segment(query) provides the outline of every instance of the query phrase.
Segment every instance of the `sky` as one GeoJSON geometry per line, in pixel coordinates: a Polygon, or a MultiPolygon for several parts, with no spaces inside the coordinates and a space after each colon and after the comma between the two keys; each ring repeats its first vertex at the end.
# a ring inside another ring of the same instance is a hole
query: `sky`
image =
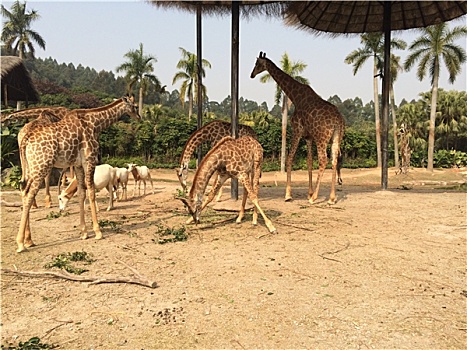
{"type": "MultiPolygon", "coordinates": [[[[31,25],[46,41],[46,50],[36,47],[36,57],[43,58],[53,57],[60,63],[73,64],[116,73],[116,68],[127,60],[124,56],[128,51],[138,49],[141,42],[145,54],[157,57],[154,73],[169,91],[180,88],[181,81],[172,86],[173,77],[178,70],[175,65],[181,58],[180,47],[196,54],[196,15],[174,9],[160,9],[146,2],[133,0],[119,1],[48,1],[28,0],[27,11],[35,9],[41,17],[31,25]]],[[[240,18],[239,81],[239,95],[260,104],[265,100],[271,109],[274,104],[275,83],[271,82],[262,84],[257,77],[251,80],[250,75],[260,50],[279,66],[282,55],[286,52],[291,60],[304,62],[308,66],[301,75],[309,80],[311,87],[324,99],[337,95],[343,100],[360,96],[365,104],[373,99],[372,61],[368,61],[357,74],[353,75],[353,67],[344,62],[346,56],[361,45],[359,36],[331,38],[324,35],[316,36],[305,31],[285,26],[281,19],[268,19],[264,15],[249,19],[240,18]]],[[[202,33],[202,56],[211,63],[212,69],[207,69],[204,81],[210,101],[222,102],[230,93],[231,85],[231,17],[203,16],[202,33]]],[[[394,86],[396,101],[418,99],[420,93],[431,90],[429,76],[420,82],[417,78],[414,67],[411,72],[401,72],[394,86]]],[[[448,74],[445,68],[441,69],[440,87],[449,90],[466,90],[466,64],[453,85],[448,82],[448,74]]],[[[421,34],[415,30],[393,32],[392,37],[402,39],[409,44],[421,34]]],[[[467,15],[450,22],[450,26],[467,25],[467,15]]],[[[408,51],[393,51],[405,61],[408,51]]],[[[466,50],[466,39],[455,42],[466,50]]],[[[8,10],[13,2],[2,1],[8,10]]]]}

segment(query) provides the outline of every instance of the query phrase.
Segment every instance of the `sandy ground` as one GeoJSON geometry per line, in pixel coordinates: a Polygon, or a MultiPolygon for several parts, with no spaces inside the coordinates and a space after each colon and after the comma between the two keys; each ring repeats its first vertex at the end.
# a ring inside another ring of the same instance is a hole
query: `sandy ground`
{"type": "MultiPolygon", "coordinates": [[[[106,212],[106,190],[98,194],[100,206],[99,220],[108,224],[103,228],[104,240],[93,240],[89,211],[86,216],[91,239],[80,241],[77,227],[79,216],[76,197],[70,203],[67,216],[52,218],[59,208],[45,209],[43,189],[37,196],[39,208],[31,211],[32,236],[37,246],[17,255],[15,240],[22,208],[2,205],[1,212],[1,313],[2,345],[15,345],[32,337],[39,337],[43,343],[59,345],[60,349],[353,349],[467,349],[466,220],[466,192],[457,186],[467,180],[465,170],[437,170],[433,173],[414,168],[408,175],[396,175],[389,169],[389,190],[380,191],[380,174],[378,170],[343,170],[344,185],[339,188],[337,205],[328,206],[330,172],[325,173],[318,204],[310,205],[306,197],[306,172],[298,171],[292,174],[294,201],[284,202],[285,176],[273,172],[263,174],[259,202],[278,230],[278,234],[270,235],[260,217],[258,226],[252,226],[249,212],[241,224],[235,224],[236,212],[205,210],[200,225],[185,225],[187,214],[181,202],[173,198],[179,186],[173,170],[152,170],[154,192],[132,198],[133,185],[130,181],[128,201],[116,202],[114,210],[106,212]],[[87,252],[96,260],[85,267],[88,271],[80,275],[95,278],[134,278],[138,275],[157,283],[157,288],[127,283],[106,283],[98,284],[40,277],[28,277],[7,273],[4,269],[39,272],[48,270],[43,267],[60,253],[87,252]],[[159,244],[162,231],[184,230],[188,235],[187,241],[159,244]]],[[[20,201],[19,192],[4,190],[1,199],[11,203],[20,201]]],[[[223,199],[230,197],[227,185],[223,199]]]]}

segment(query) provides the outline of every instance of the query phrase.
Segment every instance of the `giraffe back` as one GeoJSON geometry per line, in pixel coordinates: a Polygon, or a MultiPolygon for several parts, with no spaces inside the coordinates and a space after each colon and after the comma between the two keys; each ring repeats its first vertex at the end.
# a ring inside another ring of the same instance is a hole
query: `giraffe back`
{"type": "Polygon", "coordinates": [[[14,122],[18,122],[22,120],[28,120],[35,119],[39,118],[41,114],[45,112],[51,114],[53,114],[56,118],[60,119],[64,117],[70,109],[63,107],[57,107],[51,106],[53,107],[40,107],[30,108],[23,110],[17,111],[7,115],[1,117],[1,121],[2,125],[8,125],[14,122]]]}

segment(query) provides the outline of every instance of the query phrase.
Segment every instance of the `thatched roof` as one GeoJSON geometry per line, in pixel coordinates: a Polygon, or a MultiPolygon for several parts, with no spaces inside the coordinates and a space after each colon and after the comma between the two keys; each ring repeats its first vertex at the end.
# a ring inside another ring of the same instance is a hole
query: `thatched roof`
{"type": "MultiPolygon", "coordinates": [[[[203,14],[223,16],[226,15],[231,15],[232,1],[193,1],[187,0],[183,1],[151,0],[146,0],[150,3],[160,8],[175,9],[196,13],[197,6],[200,5],[203,14]]],[[[258,15],[274,16],[279,17],[283,14],[287,1],[271,1],[249,0],[245,0],[241,1],[234,1],[239,4],[240,14],[242,17],[246,18],[258,15]]]]}
{"type": "Polygon", "coordinates": [[[1,78],[1,92],[2,100],[7,105],[6,101],[15,101],[38,102],[40,98],[38,93],[34,86],[28,71],[19,57],[13,56],[0,56],[1,78]]]}
{"type": "Polygon", "coordinates": [[[383,32],[384,14],[385,3],[391,3],[391,30],[401,30],[424,27],[449,21],[467,13],[467,1],[296,1],[289,4],[286,11],[287,23],[303,29],[310,30],[316,34],[320,32],[335,33],[350,33],[383,32]]]}

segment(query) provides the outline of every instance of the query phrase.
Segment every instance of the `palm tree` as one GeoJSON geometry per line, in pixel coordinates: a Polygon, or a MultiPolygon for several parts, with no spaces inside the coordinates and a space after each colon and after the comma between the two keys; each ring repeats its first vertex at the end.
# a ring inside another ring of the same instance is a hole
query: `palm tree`
{"type": "MultiPolygon", "coordinates": [[[[3,27],[0,39],[4,44],[6,52],[18,56],[22,59],[28,57],[35,58],[35,49],[33,43],[35,42],[40,48],[45,49],[45,40],[35,31],[31,29],[31,23],[41,17],[34,9],[27,13],[26,10],[26,2],[20,3],[18,0],[14,2],[9,11],[1,4],[1,11],[2,15],[7,20],[3,23],[3,27]]],[[[21,110],[21,102],[17,100],[17,110],[21,110]]]]}
{"type": "MultiPolygon", "coordinates": [[[[361,41],[363,47],[353,51],[345,58],[345,63],[354,65],[353,74],[355,75],[369,58],[373,58],[373,86],[375,114],[376,143],[377,145],[377,166],[381,168],[381,146],[380,123],[378,84],[378,77],[380,76],[383,65],[384,37],[382,33],[365,33],[361,35],[361,41]]],[[[401,49],[405,48],[405,42],[397,39],[391,39],[391,48],[401,49]]]]}
{"type": "Polygon", "coordinates": [[[155,75],[151,74],[154,70],[153,62],[157,62],[157,60],[154,56],[148,55],[144,55],[143,50],[143,45],[141,42],[138,50],[131,50],[123,56],[129,60],[116,68],[116,72],[126,71],[125,77],[128,83],[128,93],[131,94],[135,85],[139,84],[139,111],[142,111],[143,107],[143,98],[149,84],[153,84],[157,87],[160,87],[161,83],[155,75]]]}
{"type": "Polygon", "coordinates": [[[390,87],[391,110],[393,125],[394,150],[395,167],[398,169],[400,164],[399,165],[398,139],[397,134],[398,136],[398,130],[396,116],[396,109],[394,89],[394,82],[397,80],[398,74],[403,68],[400,63],[400,57],[393,54],[391,54],[390,65],[391,76],[390,87]]]}
{"type": "Polygon", "coordinates": [[[451,29],[445,22],[440,24],[420,29],[421,36],[412,43],[409,48],[411,52],[407,58],[404,65],[406,70],[410,70],[413,65],[418,61],[417,76],[420,81],[423,80],[428,70],[431,78],[432,92],[431,101],[429,131],[428,142],[428,158],[427,169],[433,172],[433,160],[435,137],[435,133],[436,111],[438,95],[438,87],[441,61],[443,61],[449,73],[449,82],[453,83],[458,75],[461,71],[462,65],[466,60],[466,51],[460,46],[455,44],[454,41],[467,35],[467,26],[457,26],[451,29]]]}
{"type": "MultiPolygon", "coordinates": [[[[285,172],[286,150],[287,129],[288,115],[289,109],[291,105],[291,100],[287,97],[278,84],[276,84],[275,100],[276,104],[279,104],[282,96],[282,133],[281,156],[281,172],[285,172]]],[[[280,63],[281,64],[281,68],[284,72],[303,84],[309,84],[307,79],[299,75],[301,73],[305,70],[307,66],[304,62],[300,61],[295,62],[291,61],[286,51],[282,56],[280,63]]],[[[272,80],[271,74],[267,73],[260,78],[260,82],[265,83],[272,80]]]]}
{"type": "Polygon", "coordinates": [[[35,42],[40,48],[45,49],[45,40],[35,31],[31,29],[32,22],[40,18],[40,15],[34,9],[27,13],[26,10],[26,2],[20,3],[18,0],[14,2],[9,11],[1,4],[1,15],[7,19],[3,24],[3,28],[1,34],[1,39],[4,44],[7,51],[18,56],[22,59],[28,56],[34,59],[35,51],[33,43],[35,42]]]}
{"type": "MultiPolygon", "coordinates": [[[[185,98],[188,98],[189,106],[188,118],[190,122],[193,111],[193,106],[194,102],[197,102],[197,85],[198,77],[197,56],[181,47],[179,48],[183,57],[181,58],[177,64],[176,68],[181,70],[174,75],[172,84],[175,84],[178,80],[183,80],[180,90],[180,99],[183,107],[185,102],[185,98]]],[[[204,68],[211,68],[210,62],[205,59],[202,60],[201,75],[203,79],[205,76],[205,72],[204,68]]],[[[206,96],[206,87],[202,84],[202,92],[203,96],[206,96]]]]}

